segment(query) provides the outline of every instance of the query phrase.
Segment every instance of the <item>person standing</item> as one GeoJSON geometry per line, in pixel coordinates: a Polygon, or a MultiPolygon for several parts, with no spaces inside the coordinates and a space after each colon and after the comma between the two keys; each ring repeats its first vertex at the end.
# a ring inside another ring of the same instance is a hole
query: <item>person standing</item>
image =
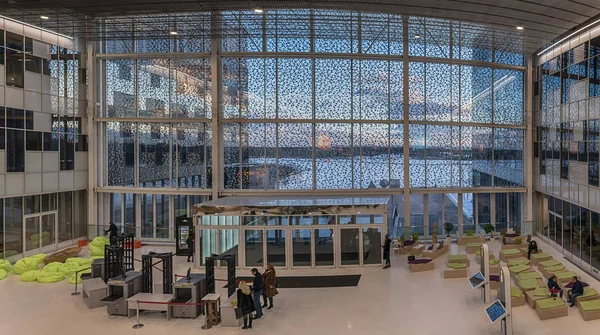
{"type": "Polygon", "coordinates": [[[107,233],[111,233],[109,235],[110,244],[112,245],[116,245],[116,241],[118,233],[118,228],[112,221],[110,222],[109,223],[109,229],[105,231],[104,230],[104,235],[107,235],[107,233]]]}
{"type": "Polygon", "coordinates": [[[568,292],[568,301],[566,301],[571,303],[570,307],[574,307],[576,305],[576,301],[577,297],[583,295],[584,291],[583,284],[578,280],[577,276],[574,276],[571,280],[572,285],[572,289],[568,292]]]}
{"type": "Polygon", "coordinates": [[[240,281],[237,292],[237,300],[238,304],[237,307],[241,310],[243,318],[243,325],[242,329],[252,329],[252,319],[251,315],[255,310],[255,305],[251,293],[250,289],[245,281],[240,281]]]}
{"type": "Polygon", "coordinates": [[[256,313],[254,319],[260,319],[263,315],[261,306],[260,302],[260,298],[263,293],[263,282],[262,277],[259,271],[255,267],[250,271],[254,277],[252,291],[256,313]]]}
{"type": "Polygon", "coordinates": [[[264,292],[263,296],[264,304],[262,307],[263,308],[267,307],[267,297],[269,302],[269,306],[267,309],[273,308],[273,300],[274,296],[278,294],[277,286],[276,281],[276,273],[274,268],[271,264],[267,264],[267,269],[262,275],[264,288],[264,292]]]}
{"type": "Polygon", "coordinates": [[[382,246],[383,250],[384,257],[385,261],[385,266],[382,268],[386,269],[390,267],[391,265],[391,258],[390,254],[391,244],[391,239],[390,239],[388,234],[386,234],[385,237],[384,245],[382,246]]]}
{"type": "Polygon", "coordinates": [[[186,238],[186,242],[188,249],[188,253],[187,262],[190,262],[190,257],[192,262],[193,262],[194,258],[194,251],[195,241],[195,237],[193,232],[190,232],[190,233],[187,239],[186,238]]]}

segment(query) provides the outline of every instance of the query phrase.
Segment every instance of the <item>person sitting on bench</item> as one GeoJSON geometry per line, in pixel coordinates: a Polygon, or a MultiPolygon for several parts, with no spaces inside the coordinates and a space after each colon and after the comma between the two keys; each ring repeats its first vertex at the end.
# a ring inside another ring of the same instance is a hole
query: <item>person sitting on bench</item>
{"type": "Polygon", "coordinates": [[[576,301],[577,297],[581,296],[584,292],[583,284],[578,280],[577,276],[574,276],[571,280],[572,285],[572,289],[568,292],[569,301],[566,301],[571,303],[570,307],[574,307],[576,305],[576,301]]]}
{"type": "Polygon", "coordinates": [[[556,297],[558,293],[561,300],[563,296],[563,291],[560,287],[557,282],[557,277],[553,275],[548,280],[548,288],[551,293],[552,297],[556,297]]]}
{"type": "Polygon", "coordinates": [[[529,245],[528,246],[528,259],[530,259],[530,255],[533,253],[537,253],[538,251],[538,249],[536,241],[530,241],[529,245]]]}

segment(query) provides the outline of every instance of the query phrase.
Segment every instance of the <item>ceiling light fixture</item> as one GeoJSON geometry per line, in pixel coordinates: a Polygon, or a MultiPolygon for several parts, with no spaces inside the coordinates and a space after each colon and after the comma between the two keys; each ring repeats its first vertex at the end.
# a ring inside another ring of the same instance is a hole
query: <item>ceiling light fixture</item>
{"type": "Polygon", "coordinates": [[[170,33],[170,35],[177,35],[178,34],[177,31],[173,30],[171,30],[170,33]]]}
{"type": "Polygon", "coordinates": [[[44,20],[49,20],[49,18],[50,17],[46,16],[43,15],[39,17],[44,20]]]}
{"type": "Polygon", "coordinates": [[[421,36],[419,34],[415,34],[414,37],[414,38],[419,39],[421,36]]]}
{"type": "Polygon", "coordinates": [[[519,30],[524,30],[524,27],[520,26],[517,26],[516,29],[519,30]]]}
{"type": "Polygon", "coordinates": [[[259,13],[263,13],[263,9],[257,8],[253,10],[255,11],[253,12],[259,13]]]}

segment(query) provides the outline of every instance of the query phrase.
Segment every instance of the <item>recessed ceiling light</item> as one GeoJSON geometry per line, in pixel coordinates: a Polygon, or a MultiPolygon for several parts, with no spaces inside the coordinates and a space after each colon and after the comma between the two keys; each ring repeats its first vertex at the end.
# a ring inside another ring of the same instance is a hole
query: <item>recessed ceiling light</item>
{"type": "Polygon", "coordinates": [[[419,34],[415,34],[414,37],[414,38],[419,39],[421,36],[419,34]]]}
{"type": "Polygon", "coordinates": [[[263,9],[256,8],[258,9],[254,9],[254,12],[259,13],[263,13],[263,9]]]}
{"type": "Polygon", "coordinates": [[[521,26],[517,26],[516,29],[518,30],[522,30],[525,28],[521,26]]]}
{"type": "Polygon", "coordinates": [[[171,32],[170,30],[170,35],[177,35],[178,34],[177,31],[173,30],[171,32]]]}
{"type": "Polygon", "coordinates": [[[44,20],[48,20],[50,18],[47,16],[42,15],[42,16],[39,17],[44,20]]]}

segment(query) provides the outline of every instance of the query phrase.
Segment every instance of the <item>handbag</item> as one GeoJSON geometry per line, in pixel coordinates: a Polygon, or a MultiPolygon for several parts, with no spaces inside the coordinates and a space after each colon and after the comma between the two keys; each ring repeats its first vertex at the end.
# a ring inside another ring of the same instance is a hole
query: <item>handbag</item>
{"type": "Polygon", "coordinates": [[[416,259],[415,255],[411,253],[408,255],[408,261],[412,261],[416,259]]]}
{"type": "Polygon", "coordinates": [[[242,312],[241,308],[237,307],[235,307],[234,310],[236,320],[239,319],[243,318],[242,312]]]}

